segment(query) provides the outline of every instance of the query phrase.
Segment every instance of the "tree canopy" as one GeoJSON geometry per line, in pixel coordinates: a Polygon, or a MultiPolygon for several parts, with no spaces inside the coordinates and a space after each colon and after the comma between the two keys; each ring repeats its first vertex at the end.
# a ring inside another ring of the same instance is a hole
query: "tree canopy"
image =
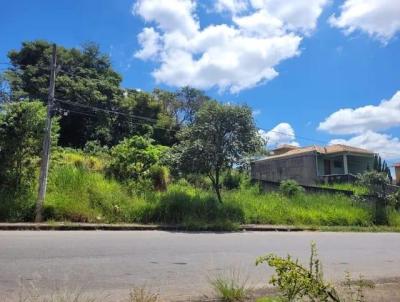
{"type": "MultiPolygon", "coordinates": [[[[178,142],[176,134],[179,129],[193,122],[194,116],[208,98],[203,92],[193,88],[185,87],[174,92],[157,89],[150,93],[121,87],[122,78],[112,67],[109,57],[101,52],[98,46],[92,43],[88,43],[79,48],[58,47],[57,52],[56,103],[58,112],[61,117],[60,122],[60,146],[83,148],[87,142],[96,140],[102,145],[112,147],[125,138],[134,135],[150,135],[156,142],[164,145],[171,146],[178,142]]],[[[0,102],[23,101],[39,100],[43,102],[47,101],[49,78],[49,67],[51,55],[51,42],[38,40],[22,43],[21,49],[9,51],[8,56],[12,65],[0,78],[0,102]]]]}
{"type": "Polygon", "coordinates": [[[204,173],[210,178],[219,201],[222,201],[220,191],[221,173],[224,169],[228,169],[241,164],[244,158],[258,151],[263,145],[261,137],[258,134],[250,108],[246,106],[239,106],[227,104],[222,104],[215,101],[207,101],[201,108],[194,117],[194,122],[180,132],[180,144],[173,148],[173,165],[179,169],[182,173],[204,173]]]}

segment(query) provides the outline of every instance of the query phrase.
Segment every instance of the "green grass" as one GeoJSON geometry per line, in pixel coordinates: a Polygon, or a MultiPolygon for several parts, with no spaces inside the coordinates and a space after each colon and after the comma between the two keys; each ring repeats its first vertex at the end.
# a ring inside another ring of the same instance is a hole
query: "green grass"
{"type": "Polygon", "coordinates": [[[247,280],[242,280],[239,273],[233,272],[230,276],[220,275],[209,281],[216,295],[221,301],[228,302],[238,302],[245,301],[248,295],[249,290],[247,287],[247,280]]]}
{"type": "MultiPolygon", "coordinates": [[[[373,223],[374,212],[370,204],[353,201],[350,197],[338,194],[319,194],[301,193],[291,197],[278,193],[261,193],[256,185],[242,185],[239,189],[222,191],[223,203],[218,202],[213,191],[194,187],[187,182],[182,181],[169,185],[167,192],[152,192],[141,189],[141,184],[127,185],[106,177],[104,173],[104,159],[92,156],[87,156],[79,152],[64,151],[55,154],[49,177],[48,193],[44,207],[47,221],[118,223],[140,223],[173,224],[191,230],[238,230],[241,224],[263,224],[309,226],[317,229],[326,228],[361,228],[365,229],[374,228],[373,223]]],[[[0,221],[31,221],[33,217],[36,192],[23,196],[12,196],[0,195],[0,221]]],[[[388,229],[395,230],[400,229],[400,212],[392,211],[389,215],[388,229]]]]}
{"type": "Polygon", "coordinates": [[[45,218],[50,219],[77,222],[120,222],[129,220],[130,211],[134,204],[140,204],[140,200],[131,198],[122,185],[113,180],[107,179],[100,173],[91,171],[71,165],[61,165],[53,168],[50,174],[50,178],[47,196],[45,206],[45,218]]]}
{"type": "MultiPolygon", "coordinates": [[[[278,193],[263,194],[258,192],[258,188],[254,187],[242,188],[238,190],[223,192],[224,201],[222,204],[217,201],[213,192],[195,188],[186,184],[171,184],[166,192],[134,195],[130,194],[125,186],[114,180],[106,178],[103,174],[73,165],[60,165],[53,168],[50,177],[49,190],[45,207],[47,219],[78,222],[124,222],[174,224],[186,226],[188,230],[236,230],[240,224],[277,224],[327,226],[372,226],[372,210],[365,204],[355,203],[348,197],[342,195],[322,194],[301,194],[291,197],[286,197],[278,193]]],[[[398,223],[399,215],[395,212],[392,219],[393,223],[398,223]]]]}
{"type": "Polygon", "coordinates": [[[337,225],[346,226],[352,225],[357,226],[368,226],[372,224],[372,210],[368,205],[354,202],[347,196],[336,194],[299,194],[290,198],[277,193],[259,194],[256,188],[250,188],[224,194],[227,203],[239,205],[243,209],[245,218],[244,223],[265,224],[313,225],[318,225],[333,226],[337,225]]]}
{"type": "Polygon", "coordinates": [[[388,218],[389,226],[400,229],[400,213],[399,211],[391,210],[389,213],[388,218]]]}
{"type": "Polygon", "coordinates": [[[321,187],[326,188],[330,188],[340,190],[345,190],[354,192],[354,194],[359,195],[364,195],[368,194],[368,188],[352,183],[333,183],[331,184],[321,185],[321,187]]]}

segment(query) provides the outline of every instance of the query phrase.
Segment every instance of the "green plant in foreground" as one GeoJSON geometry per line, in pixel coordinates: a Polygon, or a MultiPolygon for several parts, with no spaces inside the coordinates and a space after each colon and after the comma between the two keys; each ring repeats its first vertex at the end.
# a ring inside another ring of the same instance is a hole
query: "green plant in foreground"
{"type": "Polygon", "coordinates": [[[222,301],[227,302],[238,302],[243,301],[247,298],[249,290],[247,287],[247,280],[242,280],[239,273],[232,272],[231,276],[218,275],[215,279],[209,280],[216,294],[222,301]]]}
{"type": "Polygon", "coordinates": [[[340,296],[337,290],[330,284],[324,280],[322,270],[322,265],[317,256],[316,244],[312,242],[310,260],[308,269],[301,265],[298,260],[293,260],[290,255],[284,258],[271,254],[261,257],[256,260],[256,265],[266,263],[275,269],[276,275],[272,276],[270,283],[280,289],[284,301],[302,301],[304,298],[306,301],[343,302],[347,301],[358,302],[364,301],[363,289],[368,284],[361,278],[355,282],[352,281],[349,274],[346,275],[346,279],[345,286],[346,290],[344,295],[340,296]]]}
{"type": "Polygon", "coordinates": [[[128,302],[155,302],[159,301],[159,295],[154,293],[153,293],[144,287],[136,287],[130,292],[128,302]]]}
{"type": "Polygon", "coordinates": [[[279,189],[282,194],[288,197],[292,197],[305,192],[304,188],[299,185],[295,180],[292,180],[288,179],[290,180],[285,180],[280,183],[279,189]]]}

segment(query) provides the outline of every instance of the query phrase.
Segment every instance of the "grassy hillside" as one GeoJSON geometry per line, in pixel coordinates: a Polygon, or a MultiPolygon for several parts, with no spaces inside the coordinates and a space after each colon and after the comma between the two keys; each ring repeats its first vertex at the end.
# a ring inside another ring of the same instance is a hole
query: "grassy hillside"
{"type": "MultiPolygon", "coordinates": [[[[166,192],[155,192],[139,184],[121,183],[107,176],[104,169],[107,158],[86,155],[80,152],[65,150],[55,153],[50,173],[47,198],[44,207],[46,221],[105,222],[181,224],[193,229],[215,228],[231,229],[240,224],[275,224],[333,226],[373,226],[373,209],[369,205],[355,201],[348,197],[341,195],[304,193],[289,197],[279,193],[260,193],[259,187],[244,182],[238,190],[223,190],[223,204],[218,202],[213,191],[198,187],[191,186],[187,181],[181,180],[169,185],[166,192]]],[[[26,219],[30,219],[33,209],[35,194],[31,194],[25,202],[25,206],[21,206],[21,201],[15,204],[25,212],[26,219]]],[[[389,216],[390,226],[400,226],[400,216],[398,212],[392,212],[389,216]]],[[[12,208],[1,220],[12,220],[13,214],[12,208]]],[[[15,216],[13,220],[23,220],[15,216]]]]}

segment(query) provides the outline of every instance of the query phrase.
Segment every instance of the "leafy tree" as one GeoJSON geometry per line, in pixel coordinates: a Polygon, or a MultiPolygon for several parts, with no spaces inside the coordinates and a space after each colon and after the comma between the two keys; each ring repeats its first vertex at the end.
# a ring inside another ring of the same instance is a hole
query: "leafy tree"
{"type": "Polygon", "coordinates": [[[147,177],[149,175],[151,167],[155,165],[160,161],[160,157],[166,152],[167,147],[153,144],[153,140],[146,137],[134,136],[133,137],[124,139],[121,143],[115,146],[111,150],[111,161],[108,168],[110,174],[111,174],[118,179],[123,181],[132,180],[136,180],[147,177]]]}
{"type": "MultiPolygon", "coordinates": [[[[121,78],[112,68],[108,56],[101,54],[98,46],[94,44],[85,44],[82,49],[57,47],[57,61],[60,68],[57,73],[56,84],[56,95],[58,107],[63,109],[66,114],[62,116],[60,123],[61,124],[60,143],[65,146],[83,147],[88,140],[98,140],[103,144],[110,144],[113,137],[111,130],[114,124],[115,116],[102,111],[94,111],[89,108],[93,106],[108,110],[113,110],[117,107],[122,96],[122,92],[120,88],[121,78]],[[77,106],[76,104],[85,106],[77,106]]],[[[49,80],[49,67],[51,55],[51,43],[44,41],[35,41],[31,42],[24,42],[20,50],[14,50],[9,52],[8,56],[13,66],[5,73],[5,77],[10,87],[11,96],[14,101],[29,100],[42,100],[44,103],[47,99],[49,80]]]]}
{"type": "Polygon", "coordinates": [[[210,101],[210,98],[204,94],[204,92],[187,86],[182,88],[175,93],[177,102],[178,100],[179,109],[177,113],[177,119],[179,125],[185,124],[189,124],[193,122],[196,114],[207,101],[210,101]]]}
{"type": "Polygon", "coordinates": [[[10,92],[10,88],[4,74],[0,74],[0,104],[2,104],[9,103],[11,100],[10,92]]]}
{"type": "MultiPolygon", "coordinates": [[[[65,146],[83,148],[88,141],[98,141],[100,145],[106,145],[110,147],[120,142],[123,138],[135,135],[150,135],[159,143],[171,146],[177,142],[176,133],[179,128],[179,124],[190,117],[205,97],[201,92],[193,89],[186,88],[179,92],[179,99],[176,93],[156,89],[153,94],[130,89],[121,89],[121,76],[113,70],[108,56],[101,53],[98,46],[92,43],[87,43],[81,49],[57,47],[57,60],[59,68],[56,80],[56,101],[61,118],[60,145],[65,146]],[[145,119],[138,118],[134,116],[144,117],[145,119]],[[95,107],[101,110],[93,109],[95,107]]],[[[8,55],[12,66],[4,75],[4,81],[0,81],[0,103],[8,97],[15,101],[41,99],[44,103],[47,99],[49,79],[49,67],[51,55],[51,44],[46,41],[39,41],[24,42],[19,50],[10,51],[8,55]],[[5,95],[2,91],[10,92],[5,95]],[[2,86],[9,89],[1,89],[2,86]]]]}
{"type": "MultiPolygon", "coordinates": [[[[43,131],[45,124],[46,110],[41,102],[35,101],[33,102],[25,102],[11,103],[3,106],[0,112],[0,189],[3,190],[20,193],[30,189],[35,179],[35,169],[37,166],[42,147],[43,131]]],[[[58,127],[56,122],[53,128],[53,139],[56,140],[58,127]]]]}
{"type": "Polygon", "coordinates": [[[199,173],[206,174],[210,179],[219,201],[222,202],[220,191],[221,173],[225,168],[230,168],[234,165],[240,165],[243,158],[261,148],[262,142],[258,134],[252,115],[251,109],[246,106],[238,106],[226,104],[221,104],[215,101],[208,101],[196,114],[192,124],[182,130],[179,136],[181,141],[179,145],[175,146],[172,153],[172,165],[176,167],[181,173],[199,173]]]}

